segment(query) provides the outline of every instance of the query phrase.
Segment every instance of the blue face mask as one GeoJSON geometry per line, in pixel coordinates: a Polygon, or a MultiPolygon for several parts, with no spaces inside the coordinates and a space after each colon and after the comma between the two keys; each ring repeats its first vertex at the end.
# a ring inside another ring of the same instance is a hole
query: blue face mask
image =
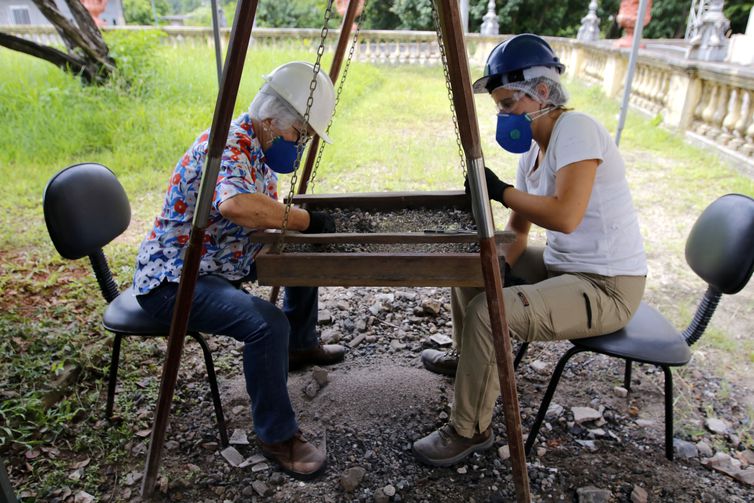
{"type": "Polygon", "coordinates": [[[525,153],[530,149],[532,140],[531,119],[528,114],[516,114],[500,113],[497,117],[496,142],[505,150],[512,153],[525,153]]]}
{"type": "Polygon", "coordinates": [[[556,107],[548,107],[530,114],[526,113],[522,114],[499,113],[497,121],[496,138],[498,144],[504,149],[509,152],[518,154],[527,152],[531,148],[532,136],[531,122],[535,119],[545,115],[556,107]]]}
{"type": "Polygon", "coordinates": [[[297,145],[296,141],[289,141],[280,136],[274,138],[271,145],[264,152],[265,158],[265,162],[274,172],[284,174],[292,173],[297,168],[296,161],[298,156],[297,145]]]}

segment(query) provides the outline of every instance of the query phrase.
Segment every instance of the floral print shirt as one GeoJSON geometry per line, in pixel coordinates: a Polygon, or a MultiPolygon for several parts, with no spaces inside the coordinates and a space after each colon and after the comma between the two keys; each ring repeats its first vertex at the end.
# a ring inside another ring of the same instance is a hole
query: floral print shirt
{"type": "MultiPolygon", "coordinates": [[[[221,203],[239,194],[252,193],[264,193],[277,201],[277,175],[264,164],[264,155],[252,126],[251,118],[246,112],[231,123],[226,147],[223,154],[208,223],[204,237],[199,274],[218,274],[231,281],[242,279],[250,273],[254,254],[262,245],[250,242],[248,235],[251,230],[238,225],[223,217],[218,209],[221,203]]],[[[192,224],[194,208],[197,200],[202,173],[208,151],[209,129],[200,135],[177,164],[171,176],[161,213],[154,221],[153,227],[141,244],[137,256],[134,284],[135,294],[146,294],[164,281],[179,282],[192,224]]]]}

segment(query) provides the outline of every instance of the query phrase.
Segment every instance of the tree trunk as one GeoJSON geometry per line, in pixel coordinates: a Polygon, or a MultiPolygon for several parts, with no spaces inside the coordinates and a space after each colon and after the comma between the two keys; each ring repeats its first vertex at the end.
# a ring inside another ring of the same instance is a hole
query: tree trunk
{"type": "Polygon", "coordinates": [[[67,53],[52,47],[45,46],[8,34],[0,33],[0,45],[27,54],[43,59],[65,70],[80,76],[86,83],[104,83],[115,69],[115,62],[109,55],[109,49],[92,17],[79,0],[65,0],[74,18],[70,20],[63,15],[52,0],[32,0],[46,18],[51,22],[66,45],[67,53]]]}

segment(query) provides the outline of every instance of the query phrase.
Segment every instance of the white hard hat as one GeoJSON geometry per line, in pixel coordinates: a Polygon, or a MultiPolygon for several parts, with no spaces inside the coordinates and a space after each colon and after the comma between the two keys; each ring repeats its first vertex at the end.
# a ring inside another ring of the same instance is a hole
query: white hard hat
{"type": "MultiPolygon", "coordinates": [[[[263,77],[270,87],[281,97],[286,101],[303,117],[305,114],[310,93],[310,86],[314,73],[314,65],[304,62],[291,62],[282,65],[263,77]]],[[[335,93],[331,78],[321,69],[317,74],[317,84],[313,96],[313,102],[309,112],[309,124],[320,137],[327,143],[333,143],[326,132],[334,110],[335,102],[335,93]]]]}

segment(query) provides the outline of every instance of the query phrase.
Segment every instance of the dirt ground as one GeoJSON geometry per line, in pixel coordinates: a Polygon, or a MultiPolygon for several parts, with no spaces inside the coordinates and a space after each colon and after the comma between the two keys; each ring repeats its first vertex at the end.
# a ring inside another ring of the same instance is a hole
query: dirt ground
{"type": "MultiPolygon", "coordinates": [[[[327,474],[312,482],[302,483],[284,475],[258,456],[243,379],[240,373],[240,346],[226,338],[211,338],[215,355],[227,355],[229,372],[220,373],[222,396],[230,431],[241,430],[250,444],[234,445],[243,458],[253,458],[251,466],[232,467],[220,454],[200,354],[188,344],[164,457],[157,500],[202,502],[279,501],[333,502],[346,501],[486,502],[515,500],[510,461],[501,459],[499,449],[507,443],[500,404],[495,416],[495,447],[451,468],[431,468],[418,464],[410,451],[411,442],[447,421],[454,380],[423,370],[418,356],[431,333],[450,334],[449,295],[445,289],[362,289],[326,288],[321,291],[320,326],[324,340],[354,345],[343,363],[327,369],[327,384],[314,386],[312,368],[290,374],[289,390],[301,424],[328,452],[327,474]],[[347,491],[342,480],[350,471],[364,473],[360,481],[347,491]]],[[[543,426],[528,467],[534,501],[640,501],[642,488],[650,501],[687,502],[754,502],[753,487],[702,465],[703,460],[719,452],[737,455],[745,468],[751,440],[750,410],[752,389],[737,385],[721,394],[721,380],[705,369],[707,360],[700,357],[675,374],[676,437],[696,445],[697,454],[686,459],[680,454],[673,463],[664,458],[663,441],[662,373],[652,367],[635,365],[631,392],[624,398],[613,389],[622,384],[623,366],[616,360],[594,355],[573,358],[553,400],[558,406],[543,426]],[[599,420],[574,424],[572,407],[589,407],[601,412],[599,420]],[[715,435],[704,426],[707,415],[724,418],[729,428],[715,435]],[[607,491],[588,498],[576,491],[590,486],[607,491]]],[[[555,362],[569,346],[565,343],[533,345],[516,375],[525,432],[531,424],[555,362]]],[[[109,486],[101,488],[101,501],[137,501],[148,440],[135,435],[128,464],[110,467],[109,486]]]]}

